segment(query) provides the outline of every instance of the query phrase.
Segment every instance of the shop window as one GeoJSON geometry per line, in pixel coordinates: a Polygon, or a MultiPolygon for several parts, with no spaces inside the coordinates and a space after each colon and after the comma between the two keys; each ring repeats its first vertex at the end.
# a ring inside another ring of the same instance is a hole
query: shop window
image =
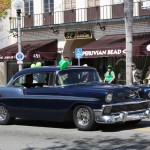
{"type": "Polygon", "coordinates": [[[51,12],[55,11],[54,10],[54,0],[44,0],[44,13],[51,12]]]}
{"type": "Polygon", "coordinates": [[[15,62],[8,62],[7,69],[7,83],[15,73],[18,72],[18,64],[15,62]]]}
{"type": "Polygon", "coordinates": [[[33,0],[24,0],[24,9],[25,15],[33,15],[33,0]]]}

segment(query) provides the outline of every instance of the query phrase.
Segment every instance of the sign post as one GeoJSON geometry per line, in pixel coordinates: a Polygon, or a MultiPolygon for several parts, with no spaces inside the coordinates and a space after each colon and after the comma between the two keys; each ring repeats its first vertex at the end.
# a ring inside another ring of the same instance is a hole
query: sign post
{"type": "Polygon", "coordinates": [[[82,57],[82,48],[76,48],[75,51],[75,56],[78,60],[78,66],[80,66],[80,60],[82,57]]]}

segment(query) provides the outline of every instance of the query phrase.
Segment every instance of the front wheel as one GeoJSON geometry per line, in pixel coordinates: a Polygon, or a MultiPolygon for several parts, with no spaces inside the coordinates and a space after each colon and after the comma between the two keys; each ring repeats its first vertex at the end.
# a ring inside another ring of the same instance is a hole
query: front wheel
{"type": "Polygon", "coordinates": [[[92,130],[95,128],[95,117],[94,113],[90,107],[88,106],[81,105],[76,107],[75,108],[73,112],[73,120],[75,125],[78,129],[79,130],[85,131],[92,130]]]}
{"type": "Polygon", "coordinates": [[[0,125],[5,125],[10,124],[13,120],[14,122],[14,118],[10,117],[10,115],[8,111],[4,106],[0,106],[0,125]]]}

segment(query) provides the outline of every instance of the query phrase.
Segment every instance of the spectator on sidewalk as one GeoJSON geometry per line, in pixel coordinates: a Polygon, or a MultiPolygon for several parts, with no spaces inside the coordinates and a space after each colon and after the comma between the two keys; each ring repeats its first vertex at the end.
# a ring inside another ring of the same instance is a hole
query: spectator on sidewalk
{"type": "Polygon", "coordinates": [[[114,83],[115,79],[115,74],[113,70],[112,71],[112,66],[110,65],[107,66],[107,71],[104,76],[105,76],[104,81],[106,83],[114,83]]]}
{"type": "Polygon", "coordinates": [[[148,85],[148,79],[144,79],[143,81],[143,85],[148,85]]]}
{"type": "Polygon", "coordinates": [[[148,71],[146,72],[145,79],[149,80],[148,81],[148,84],[150,84],[150,66],[148,66],[148,71]]]}
{"type": "Polygon", "coordinates": [[[137,68],[135,63],[132,63],[132,83],[135,84],[140,84],[142,77],[142,71],[138,69],[137,68]]]}

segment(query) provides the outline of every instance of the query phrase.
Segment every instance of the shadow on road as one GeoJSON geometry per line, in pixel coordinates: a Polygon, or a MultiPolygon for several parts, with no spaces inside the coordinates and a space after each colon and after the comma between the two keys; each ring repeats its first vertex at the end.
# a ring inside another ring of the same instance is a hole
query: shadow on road
{"type": "MultiPolygon", "coordinates": [[[[44,148],[39,148],[38,145],[35,147],[31,145],[26,148],[20,150],[148,150],[150,149],[149,142],[150,144],[149,136],[141,133],[134,132],[128,136],[126,135],[125,138],[116,136],[115,133],[124,130],[132,130],[138,128],[144,128],[149,126],[150,121],[146,120],[145,120],[135,125],[126,125],[122,124],[112,125],[99,125],[97,128],[98,134],[93,138],[89,135],[93,133],[91,132],[78,132],[75,136],[75,137],[68,140],[64,138],[53,138],[53,135],[49,135],[43,140],[47,143],[50,143],[49,146],[45,146],[44,148]],[[80,134],[83,134],[86,133],[84,137],[80,138],[80,134]],[[111,134],[106,134],[103,132],[111,132],[111,134]]],[[[40,127],[53,128],[68,129],[69,133],[69,129],[73,129],[74,128],[76,129],[74,125],[72,124],[74,123],[55,123],[44,121],[29,121],[17,119],[15,122],[16,125],[23,126],[31,126],[40,127]]],[[[128,134],[128,131],[127,133],[123,133],[123,134],[128,134]]]]}
{"type": "Polygon", "coordinates": [[[16,119],[14,124],[16,125],[31,126],[41,127],[56,128],[62,128],[69,129],[76,128],[73,123],[69,123],[71,122],[67,123],[59,123],[47,121],[39,121],[33,120],[35,121],[31,120],[28,120],[16,119]]]}
{"type": "Polygon", "coordinates": [[[136,124],[120,124],[106,125],[102,125],[98,126],[98,129],[102,131],[103,132],[116,132],[124,130],[131,130],[135,129],[140,128],[150,127],[150,121],[142,121],[136,124]]]}
{"type": "Polygon", "coordinates": [[[128,138],[129,139],[123,139],[116,137],[115,138],[110,136],[106,136],[102,138],[98,139],[88,138],[84,138],[76,140],[64,141],[60,140],[54,141],[50,139],[46,139],[44,140],[49,140],[53,146],[51,146],[43,148],[33,147],[22,149],[23,150],[148,150],[150,149],[149,144],[149,139],[145,140],[141,134],[134,134],[133,136],[128,138]]]}
{"type": "MultiPolygon", "coordinates": [[[[124,130],[132,130],[138,128],[142,128],[149,127],[150,125],[150,121],[142,121],[137,124],[128,124],[130,125],[124,124],[119,124],[107,125],[97,124],[95,131],[108,132],[118,132],[124,130]]],[[[54,128],[72,129],[75,129],[76,128],[74,124],[72,123],[60,123],[45,121],[34,121],[28,120],[16,119],[15,123],[16,125],[31,126],[41,127],[54,128]]]]}

